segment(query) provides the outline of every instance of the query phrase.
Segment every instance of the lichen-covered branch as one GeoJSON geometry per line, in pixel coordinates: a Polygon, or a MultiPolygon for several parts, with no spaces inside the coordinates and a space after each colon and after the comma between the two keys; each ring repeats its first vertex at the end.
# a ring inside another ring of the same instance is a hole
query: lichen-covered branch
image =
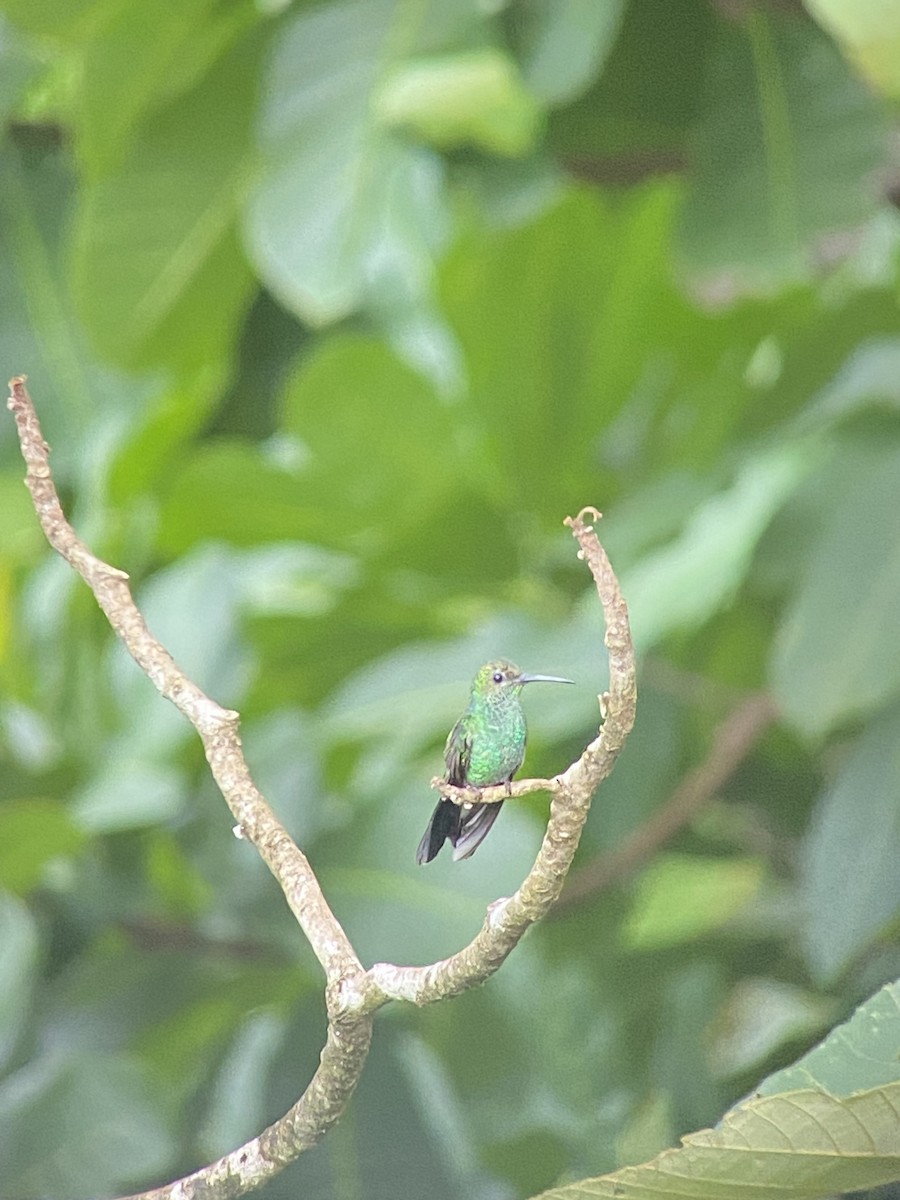
{"type": "Polygon", "coordinates": [[[49,467],[49,451],[23,377],[11,379],[8,405],[15,418],[27,470],[26,481],[42,528],[51,546],[84,578],[116,633],[155,687],[185,715],[201,738],[213,776],[238,823],[241,835],[253,843],[278,881],[293,912],[331,983],[362,967],[352,946],[328,905],[310,865],[254,785],[244,759],[239,733],[239,713],[221,707],[184,674],[164,647],[153,637],[131,595],[127,574],[95,557],[77,536],[63,513],[49,467]]]}
{"type": "Polygon", "coordinates": [[[87,582],[115,632],[162,695],[171,700],[198,730],[215,780],[236,819],[241,836],[253,843],[278,881],[295,916],[325,972],[329,1029],[319,1065],[305,1092],[285,1116],[247,1144],[189,1176],[141,1195],[143,1200],[199,1200],[206,1197],[229,1200],[261,1185],[323,1136],[344,1110],[364,1068],[371,1037],[371,1016],[362,1012],[342,1016],[335,1013],[340,982],[363,971],[352,945],[328,905],[308,861],[284,829],[252,781],[241,748],[238,713],[221,707],[186,677],[163,646],[153,637],[131,596],[125,573],[93,556],[65,519],[50,471],[49,452],[22,376],[11,380],[8,406],[14,415],[27,470],[26,479],[42,529],[51,545],[87,582]]]}
{"type": "Polygon", "coordinates": [[[216,1161],[172,1183],[128,1197],[123,1200],[233,1200],[260,1186],[279,1173],[302,1153],[316,1144],[341,1116],[357,1084],[370,1047],[372,1022],[371,1016],[347,1022],[331,1022],[318,1068],[302,1097],[286,1114],[256,1137],[216,1161]]]}
{"type": "Polygon", "coordinates": [[[593,508],[567,520],[594,578],[606,620],[611,690],[599,698],[602,723],[599,735],[569,769],[552,780],[525,780],[471,794],[436,781],[456,801],[487,803],[541,789],[552,793],[549,823],[537,859],[517,893],[490,906],[482,931],[457,955],[422,968],[380,963],[366,971],[327,902],[309,862],[274,815],[250,777],[241,746],[238,713],[222,708],[184,674],[164,647],[151,634],[131,595],[125,573],[94,556],[65,519],[51,475],[48,450],[22,376],[11,380],[9,406],[15,418],[27,470],[26,479],[42,529],[51,545],[84,578],[118,636],[157,689],[187,717],[201,737],[212,774],[237,822],[237,832],[256,847],[280,885],[325,974],[328,1033],[319,1066],[305,1092],[285,1116],[242,1147],[189,1176],[131,1200],[230,1200],[262,1184],[313,1144],[338,1120],[355,1088],[369,1051],[373,1012],[393,998],[421,1004],[456,994],[484,981],[499,967],[529,926],[546,914],[562,891],[596,787],[609,774],[633,724],[636,699],[635,666],[626,606],[610,563],[586,517],[600,518],[593,508]]]}
{"type": "Polygon", "coordinates": [[[499,803],[505,800],[540,791],[555,793],[560,787],[560,776],[552,779],[542,778],[529,778],[485,787],[467,786],[453,786],[441,777],[434,777],[429,785],[447,799],[458,805],[467,804],[474,805],[499,803]]]}
{"type": "MultiPolygon", "coordinates": [[[[347,980],[341,989],[344,1012],[370,1011],[391,999],[405,999],[421,1005],[459,993],[486,980],[502,964],[529,926],[543,917],[558,898],[575,854],[594,792],[613,767],[633,725],[636,706],[636,668],[627,610],[614,572],[592,526],[585,518],[600,519],[598,511],[588,508],[566,521],[580,545],[579,556],[587,562],[595,581],[606,621],[606,642],[609,658],[610,691],[599,698],[603,724],[598,737],[590,743],[578,760],[554,780],[522,781],[521,791],[547,787],[552,793],[550,817],[541,847],[531,871],[513,896],[491,904],[483,927],[470,944],[449,958],[422,968],[376,963],[364,977],[347,980]]],[[[482,803],[507,797],[506,787],[483,789],[482,803]]]]}

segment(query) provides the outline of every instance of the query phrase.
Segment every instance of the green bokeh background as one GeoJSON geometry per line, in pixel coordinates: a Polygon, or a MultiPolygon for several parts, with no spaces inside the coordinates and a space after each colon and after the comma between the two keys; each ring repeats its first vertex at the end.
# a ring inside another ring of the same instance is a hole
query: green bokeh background
{"type": "MultiPolygon", "coordinates": [[[[692,821],[636,872],[534,930],[488,986],[432,1009],[384,1011],[362,1084],[344,1123],[259,1195],[347,1200],[507,1200],[645,1159],[700,1127],[821,1039],[900,969],[900,332],[896,141],[900,12],[871,0],[728,4],[694,0],[324,0],[318,4],[230,0],[0,0],[0,360],[7,375],[27,372],[67,512],[95,552],[128,571],[150,626],[205,691],[242,713],[245,750],[260,786],[309,857],[363,961],[426,962],[453,952],[479,929],[487,903],[515,889],[539,845],[547,797],[507,805],[492,838],[469,863],[413,864],[445,738],[480,662],[497,654],[579,685],[527,694],[530,774],[561,770],[593,734],[606,669],[599,609],[562,518],[592,503],[630,606],[641,665],[639,719],[621,762],[596,799],[576,866],[620,845],[709,753],[719,722],[754,692],[770,692],[779,717],[692,821]]],[[[104,1196],[168,1181],[248,1139],[295,1101],[315,1066],[325,1030],[321,975],[266,870],[232,829],[192,732],[116,645],[86,588],[45,548],[28,501],[11,418],[0,425],[0,1198],[104,1196]]],[[[829,1065],[828,1087],[860,1087],[849,1050],[829,1065]]]]}

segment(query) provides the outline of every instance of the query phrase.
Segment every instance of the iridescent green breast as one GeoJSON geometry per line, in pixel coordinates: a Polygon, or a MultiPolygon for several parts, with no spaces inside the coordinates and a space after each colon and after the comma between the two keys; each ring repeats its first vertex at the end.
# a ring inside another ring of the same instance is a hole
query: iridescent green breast
{"type": "Polygon", "coordinates": [[[524,758],[526,739],[526,724],[523,710],[517,696],[511,695],[491,702],[475,702],[461,719],[452,736],[462,737],[467,749],[465,768],[465,781],[476,786],[485,786],[509,780],[520,767],[524,758]]]}

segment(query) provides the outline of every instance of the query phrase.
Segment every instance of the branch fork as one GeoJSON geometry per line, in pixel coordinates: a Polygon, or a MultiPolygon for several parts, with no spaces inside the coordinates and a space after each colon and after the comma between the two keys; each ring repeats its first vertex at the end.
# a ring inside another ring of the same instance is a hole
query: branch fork
{"type": "Polygon", "coordinates": [[[130,1198],[134,1200],[229,1200],[261,1185],[319,1140],[343,1113],[357,1084],[369,1050],[374,1012],[392,999],[423,1005],[460,993],[485,981],[499,968],[530,925],[544,917],[561,893],[597,786],[610,773],[633,724],[636,700],[635,664],[626,606],[610,563],[587,518],[597,521],[601,514],[590,506],[566,521],[593,576],[606,621],[610,672],[610,689],[601,699],[602,729],[576,762],[554,779],[531,779],[483,789],[459,789],[437,778],[431,784],[456,804],[492,803],[543,789],[551,793],[550,818],[536,861],[515,894],[490,904],[481,930],[468,945],[447,958],[423,967],[376,963],[367,971],[330,907],[311,866],[256,787],[247,768],[239,736],[239,713],[221,707],[188,678],[150,631],[132,598],[126,573],[98,559],[78,537],[64,516],[51,475],[48,450],[23,375],[11,380],[8,405],[15,419],[36,515],[51,546],[84,578],[120,640],[160,693],[177,707],[199,732],[211,772],[236,822],[235,835],[252,842],[279,884],[324,973],[328,1032],[317,1070],[301,1097],[285,1115],[243,1146],[178,1181],[130,1198]]]}

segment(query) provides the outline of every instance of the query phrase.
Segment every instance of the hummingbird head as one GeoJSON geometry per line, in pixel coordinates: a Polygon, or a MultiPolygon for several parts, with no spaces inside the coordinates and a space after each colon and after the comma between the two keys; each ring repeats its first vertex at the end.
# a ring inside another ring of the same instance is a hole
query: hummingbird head
{"type": "Polygon", "coordinates": [[[487,663],[477,673],[473,686],[473,693],[491,701],[517,697],[525,684],[532,682],[548,682],[573,683],[572,680],[560,677],[536,674],[525,674],[514,664],[507,660],[499,659],[487,663]]]}

